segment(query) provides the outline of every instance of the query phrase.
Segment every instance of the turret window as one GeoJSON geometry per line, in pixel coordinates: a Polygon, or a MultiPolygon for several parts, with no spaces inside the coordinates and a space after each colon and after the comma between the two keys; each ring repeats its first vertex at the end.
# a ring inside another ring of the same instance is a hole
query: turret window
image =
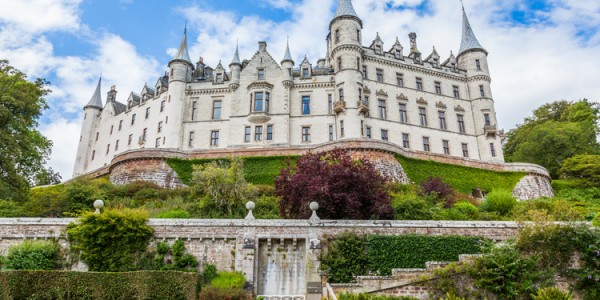
{"type": "Polygon", "coordinates": [[[479,59],[477,59],[475,60],[476,66],[477,71],[481,71],[481,64],[479,59]]]}
{"type": "Polygon", "coordinates": [[[193,101],[192,103],[191,120],[195,120],[196,119],[197,109],[197,101],[193,101]]]}
{"type": "Polygon", "coordinates": [[[381,129],[381,139],[384,141],[388,141],[389,139],[388,134],[388,130],[381,129]]]}
{"type": "Polygon", "coordinates": [[[485,113],[484,116],[484,123],[486,126],[490,126],[491,125],[490,116],[488,113],[485,113]]]}
{"type": "Polygon", "coordinates": [[[344,101],[344,90],[342,89],[340,89],[338,90],[339,94],[339,101],[344,101]]]}
{"type": "Polygon", "coordinates": [[[337,58],[338,71],[341,71],[342,69],[342,58],[340,57],[337,58]]]}
{"type": "Polygon", "coordinates": [[[336,29],[335,32],[335,43],[338,43],[340,40],[341,34],[339,29],[336,29]]]}
{"type": "Polygon", "coordinates": [[[364,65],[362,67],[362,78],[364,79],[368,79],[367,67],[368,66],[364,65]]]}
{"type": "Polygon", "coordinates": [[[492,157],[496,157],[496,152],[494,143],[490,143],[490,147],[491,155],[492,157]]]}
{"type": "Polygon", "coordinates": [[[485,97],[485,92],[484,87],[483,85],[479,85],[479,88],[481,97],[485,97]]]}

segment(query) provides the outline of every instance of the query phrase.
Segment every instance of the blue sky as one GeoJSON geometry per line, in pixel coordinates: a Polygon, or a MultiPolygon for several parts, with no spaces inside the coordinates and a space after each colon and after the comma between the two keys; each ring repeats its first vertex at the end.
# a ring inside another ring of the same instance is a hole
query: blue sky
{"type": "MultiPolygon", "coordinates": [[[[89,101],[99,76],[103,76],[103,96],[111,85],[117,85],[118,100],[124,101],[130,91],[139,92],[145,83],[152,83],[166,70],[166,66],[178,46],[187,20],[190,55],[194,61],[203,56],[208,64],[214,66],[221,60],[228,65],[238,40],[242,59],[251,57],[256,50],[258,41],[267,40],[269,51],[277,61],[283,57],[286,39],[289,35],[292,54],[298,63],[306,55],[313,64],[324,55],[327,26],[334,13],[337,0],[105,0],[0,0],[0,58],[9,59],[14,66],[34,77],[42,77],[50,80],[53,93],[47,98],[51,108],[44,113],[40,126],[43,133],[55,142],[49,165],[60,172],[64,179],[70,178],[80,130],[82,106],[89,101]]],[[[506,129],[513,128],[536,107],[544,103],[562,99],[573,100],[584,98],[597,101],[600,95],[600,85],[596,83],[600,75],[600,1],[563,0],[463,0],[474,30],[481,44],[488,50],[492,76],[492,89],[500,126],[506,129]]],[[[444,60],[453,50],[455,54],[460,44],[461,9],[459,0],[353,0],[355,9],[364,22],[363,35],[367,46],[378,32],[388,48],[398,37],[405,48],[408,44],[408,32],[417,32],[420,51],[429,55],[434,45],[444,60]]]]}

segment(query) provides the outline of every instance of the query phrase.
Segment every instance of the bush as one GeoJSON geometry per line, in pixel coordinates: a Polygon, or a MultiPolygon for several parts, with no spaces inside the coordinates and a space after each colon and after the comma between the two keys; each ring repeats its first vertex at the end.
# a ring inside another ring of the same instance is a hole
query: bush
{"type": "Polygon", "coordinates": [[[385,295],[363,294],[341,293],[337,298],[339,300],[415,300],[419,298],[417,298],[405,296],[389,296],[385,295]]]}
{"type": "Polygon", "coordinates": [[[437,200],[442,202],[446,208],[451,207],[454,203],[454,191],[451,186],[447,184],[439,177],[429,177],[420,183],[420,186],[422,190],[422,194],[426,196],[436,196],[437,200]]]}
{"type": "Polygon", "coordinates": [[[517,202],[510,191],[502,190],[494,190],[486,195],[485,201],[483,205],[484,210],[496,212],[501,215],[505,215],[510,212],[517,202]]]}
{"type": "Polygon", "coordinates": [[[544,288],[539,290],[534,294],[531,295],[532,299],[535,300],[572,300],[573,298],[573,294],[569,292],[562,291],[562,290],[556,287],[550,287],[548,288],[544,288]]]}
{"type": "Polygon", "coordinates": [[[576,155],[564,160],[559,171],[558,172],[561,178],[572,179],[577,180],[580,185],[586,187],[600,187],[600,155],[576,155]]]}
{"type": "Polygon", "coordinates": [[[593,220],[592,219],[592,224],[597,227],[600,227],[600,213],[596,214],[593,220]]]}
{"type": "Polygon", "coordinates": [[[354,233],[347,233],[338,236],[327,248],[326,255],[321,258],[321,269],[329,271],[328,277],[330,282],[339,283],[347,283],[353,281],[353,276],[366,275],[369,269],[367,250],[367,243],[365,238],[359,236],[354,233]]]}
{"type": "Polygon", "coordinates": [[[212,280],[218,276],[217,270],[215,265],[211,264],[208,264],[204,266],[204,269],[202,273],[203,281],[206,284],[210,283],[212,280]]]}
{"type": "Polygon", "coordinates": [[[433,207],[428,197],[422,197],[413,192],[404,193],[392,194],[393,199],[392,202],[392,206],[394,213],[394,219],[399,220],[431,220],[433,207]]]}
{"type": "Polygon", "coordinates": [[[524,227],[519,234],[516,244],[516,248],[523,253],[537,255],[540,260],[541,266],[547,269],[552,268],[559,270],[566,270],[570,259],[578,247],[578,239],[579,231],[577,227],[554,224],[535,224],[524,227]]]}
{"type": "Polygon", "coordinates": [[[50,241],[24,241],[23,243],[16,245],[10,247],[6,259],[6,268],[16,270],[53,270],[60,266],[60,247],[56,242],[50,241]]]}
{"type": "Polygon", "coordinates": [[[225,289],[219,288],[212,286],[208,286],[210,287],[203,288],[199,296],[199,300],[214,300],[218,299],[229,300],[244,300],[248,299],[248,295],[244,291],[243,289],[225,289]]]}
{"type": "Polygon", "coordinates": [[[138,267],[139,259],[146,250],[150,239],[153,235],[153,229],[145,223],[149,218],[145,211],[126,209],[121,210],[107,209],[100,214],[88,213],[82,216],[78,223],[70,223],[67,227],[68,237],[73,251],[79,251],[83,260],[88,264],[90,271],[105,271],[112,272],[136,270],[138,267]]]}
{"type": "Polygon", "coordinates": [[[372,163],[365,159],[354,160],[346,150],[336,149],[328,152],[309,153],[298,159],[296,168],[290,164],[281,170],[280,174],[275,180],[276,195],[281,197],[280,204],[280,215],[285,218],[300,219],[306,219],[312,215],[308,204],[315,200],[319,205],[318,215],[323,219],[391,219],[393,215],[390,203],[389,194],[385,188],[385,180],[374,167],[372,163]]]}
{"type": "Polygon", "coordinates": [[[190,218],[190,213],[187,211],[180,209],[176,209],[174,210],[164,211],[156,215],[155,218],[172,219],[183,219],[190,218]]]}
{"type": "Polygon", "coordinates": [[[213,287],[221,289],[243,289],[246,280],[244,276],[241,272],[218,272],[216,277],[212,279],[210,285],[213,287]]]}

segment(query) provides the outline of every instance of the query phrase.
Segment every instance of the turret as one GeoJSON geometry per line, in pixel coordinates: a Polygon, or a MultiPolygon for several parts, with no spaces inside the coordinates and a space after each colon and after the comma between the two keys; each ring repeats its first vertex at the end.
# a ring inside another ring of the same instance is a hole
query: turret
{"type": "Polygon", "coordinates": [[[295,63],[291,55],[289,45],[289,39],[288,39],[286,47],[286,51],[283,60],[281,61],[281,65],[282,67],[287,73],[286,79],[284,80],[284,84],[290,84],[293,79],[293,68],[295,63]]]}
{"type": "Polygon", "coordinates": [[[191,81],[191,76],[194,69],[194,65],[191,61],[188,50],[187,41],[187,29],[185,29],[182,40],[177,53],[174,57],[169,63],[170,73],[169,82],[178,81],[185,83],[191,81]]]}
{"type": "Polygon", "coordinates": [[[101,79],[100,77],[95,91],[89,102],[83,107],[84,114],[79,142],[73,175],[74,177],[85,173],[88,171],[88,165],[92,159],[93,155],[92,151],[92,139],[95,139],[95,135],[94,131],[96,126],[97,121],[103,109],[103,104],[101,96],[101,79]]]}
{"type": "Polygon", "coordinates": [[[242,65],[239,56],[239,47],[240,46],[236,45],[236,49],[232,61],[229,65],[231,72],[231,81],[230,85],[229,85],[232,90],[236,90],[239,86],[240,80],[240,74],[242,67],[242,65]]]}

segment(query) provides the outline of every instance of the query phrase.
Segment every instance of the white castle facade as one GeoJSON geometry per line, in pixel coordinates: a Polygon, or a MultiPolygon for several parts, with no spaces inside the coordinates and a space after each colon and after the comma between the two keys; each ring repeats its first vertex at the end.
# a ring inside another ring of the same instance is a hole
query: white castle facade
{"type": "Polygon", "coordinates": [[[363,45],[362,22],[353,9],[351,0],[339,0],[336,14],[330,24],[327,39],[327,55],[313,64],[306,58],[300,63],[293,62],[289,45],[282,61],[278,63],[268,51],[266,43],[259,42],[258,50],[251,59],[240,61],[237,49],[227,71],[221,63],[213,69],[200,61],[194,64],[189,57],[185,32],[177,54],[169,63],[169,71],[159,78],[154,86],[144,86],[140,94],[132,92],[124,103],[119,102],[114,86],[102,101],[100,81],[91,101],[84,108],[84,116],[73,176],[85,174],[109,165],[117,155],[132,151],[153,148],[168,149],[184,153],[267,148],[308,148],[344,140],[382,140],[412,152],[426,153],[493,163],[503,163],[501,132],[497,130],[496,114],[490,84],[491,80],[487,60],[487,52],[478,42],[463,11],[462,42],[457,55],[442,59],[435,49],[427,56],[418,51],[416,33],[409,34],[410,45],[406,48],[397,40],[387,47],[378,35],[368,47],[363,45]]]}

